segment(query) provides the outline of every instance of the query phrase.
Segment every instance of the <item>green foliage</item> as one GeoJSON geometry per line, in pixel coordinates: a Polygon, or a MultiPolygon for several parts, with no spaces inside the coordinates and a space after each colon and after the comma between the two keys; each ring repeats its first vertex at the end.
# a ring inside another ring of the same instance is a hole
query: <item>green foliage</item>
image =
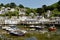
{"type": "Polygon", "coordinates": [[[0,40],[2,40],[1,37],[0,40]]]}
{"type": "Polygon", "coordinates": [[[47,11],[47,7],[48,6],[44,5],[42,7],[45,13],[47,11]]]}
{"type": "Polygon", "coordinates": [[[11,4],[10,2],[10,7],[13,8],[17,7],[16,6],[16,4],[12,2],[11,4]]]}
{"type": "Polygon", "coordinates": [[[21,4],[20,3],[19,8],[23,8],[25,7],[21,4]]]}
{"type": "Polygon", "coordinates": [[[48,5],[47,10],[51,10],[51,11],[55,9],[53,6],[49,6],[48,5]]]}
{"type": "Polygon", "coordinates": [[[59,6],[60,4],[60,0],[58,2],[59,6]]]}
{"type": "Polygon", "coordinates": [[[31,12],[30,8],[29,7],[26,11],[26,16],[28,16],[31,12]]]}
{"type": "Polygon", "coordinates": [[[1,7],[5,5],[3,4],[2,2],[0,5],[1,7]]]}
{"type": "Polygon", "coordinates": [[[0,16],[5,16],[5,14],[0,14],[0,16]]]}
{"type": "Polygon", "coordinates": [[[19,16],[18,11],[10,12],[11,11],[7,12],[3,15],[10,17],[8,18],[11,18],[11,16],[17,16],[18,17],[19,16]]]}
{"type": "Polygon", "coordinates": [[[60,11],[56,10],[53,10],[51,16],[52,17],[60,17],[60,11]]]}
{"type": "Polygon", "coordinates": [[[57,7],[58,11],[60,11],[60,1],[58,1],[57,4],[58,4],[57,7]]]}
{"type": "Polygon", "coordinates": [[[32,14],[33,13],[36,13],[36,9],[31,9],[32,14]]]}
{"type": "Polygon", "coordinates": [[[55,3],[49,6],[53,6],[55,9],[57,7],[58,3],[55,3]]]}
{"type": "Polygon", "coordinates": [[[37,8],[37,13],[39,13],[39,15],[43,15],[41,14],[45,11],[41,8],[37,8]]]}
{"type": "Polygon", "coordinates": [[[10,4],[9,3],[4,6],[6,7],[10,7],[10,4]]]}

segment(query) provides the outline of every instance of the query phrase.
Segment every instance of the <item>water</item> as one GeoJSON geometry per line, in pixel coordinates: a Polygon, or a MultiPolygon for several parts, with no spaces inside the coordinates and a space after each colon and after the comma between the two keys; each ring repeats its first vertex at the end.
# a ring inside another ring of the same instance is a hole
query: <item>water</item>
{"type": "Polygon", "coordinates": [[[57,27],[56,33],[60,35],[60,27],[57,27]]]}
{"type": "Polygon", "coordinates": [[[27,38],[24,40],[38,40],[34,37],[29,37],[31,38],[27,38]]]}

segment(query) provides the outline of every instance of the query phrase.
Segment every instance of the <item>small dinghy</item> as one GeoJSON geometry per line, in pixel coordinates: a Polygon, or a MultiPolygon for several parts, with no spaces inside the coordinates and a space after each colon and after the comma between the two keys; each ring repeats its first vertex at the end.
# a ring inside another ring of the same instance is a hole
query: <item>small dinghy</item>
{"type": "Polygon", "coordinates": [[[56,31],[56,27],[52,27],[54,26],[50,27],[47,29],[50,31],[56,31]]]}
{"type": "Polygon", "coordinates": [[[11,31],[10,34],[16,36],[24,36],[24,33],[20,31],[11,31]]]}

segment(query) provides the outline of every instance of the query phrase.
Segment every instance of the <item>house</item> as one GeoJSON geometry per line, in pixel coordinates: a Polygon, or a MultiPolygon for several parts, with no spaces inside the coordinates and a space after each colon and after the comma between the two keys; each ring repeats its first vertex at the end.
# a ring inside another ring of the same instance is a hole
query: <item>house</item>
{"type": "Polygon", "coordinates": [[[22,8],[20,8],[19,11],[19,15],[25,15],[25,13],[26,9],[22,8]]]}
{"type": "Polygon", "coordinates": [[[0,11],[0,14],[4,14],[5,12],[5,7],[2,7],[0,11]]]}
{"type": "Polygon", "coordinates": [[[19,20],[21,21],[25,21],[27,18],[27,16],[19,16],[19,20]]]}
{"type": "Polygon", "coordinates": [[[27,20],[26,18],[26,23],[29,24],[38,24],[40,22],[36,19],[32,18],[28,18],[27,20]]]}
{"type": "Polygon", "coordinates": [[[53,17],[50,19],[55,20],[54,23],[56,24],[60,24],[60,17],[53,17]]]}
{"type": "Polygon", "coordinates": [[[11,8],[10,11],[13,12],[16,10],[13,8],[11,8]]]}
{"type": "Polygon", "coordinates": [[[50,20],[51,19],[47,19],[43,17],[39,19],[39,23],[49,22],[50,20]]]}
{"type": "Polygon", "coordinates": [[[30,13],[30,16],[34,16],[34,13],[30,13]]]}
{"type": "Polygon", "coordinates": [[[1,10],[0,13],[1,14],[3,14],[1,10]]]}
{"type": "Polygon", "coordinates": [[[9,19],[5,20],[5,24],[16,24],[18,22],[14,20],[7,20],[9,19]]]}
{"type": "Polygon", "coordinates": [[[0,24],[4,24],[5,17],[0,16],[0,24]]]}
{"type": "Polygon", "coordinates": [[[2,7],[0,11],[0,14],[4,14],[4,13],[9,11],[9,6],[8,8],[2,7]]]}
{"type": "Polygon", "coordinates": [[[18,19],[13,17],[14,18],[6,19],[5,20],[5,24],[18,24],[19,20],[18,19]]]}
{"type": "Polygon", "coordinates": [[[47,17],[49,18],[51,14],[51,11],[49,9],[46,14],[47,17]]]}

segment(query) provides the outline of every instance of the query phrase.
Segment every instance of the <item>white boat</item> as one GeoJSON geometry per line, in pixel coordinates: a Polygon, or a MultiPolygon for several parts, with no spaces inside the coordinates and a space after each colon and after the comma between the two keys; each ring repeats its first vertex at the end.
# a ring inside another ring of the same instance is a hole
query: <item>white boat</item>
{"type": "Polygon", "coordinates": [[[13,31],[9,32],[11,35],[18,36],[24,36],[25,34],[23,32],[19,31],[13,31]]]}

